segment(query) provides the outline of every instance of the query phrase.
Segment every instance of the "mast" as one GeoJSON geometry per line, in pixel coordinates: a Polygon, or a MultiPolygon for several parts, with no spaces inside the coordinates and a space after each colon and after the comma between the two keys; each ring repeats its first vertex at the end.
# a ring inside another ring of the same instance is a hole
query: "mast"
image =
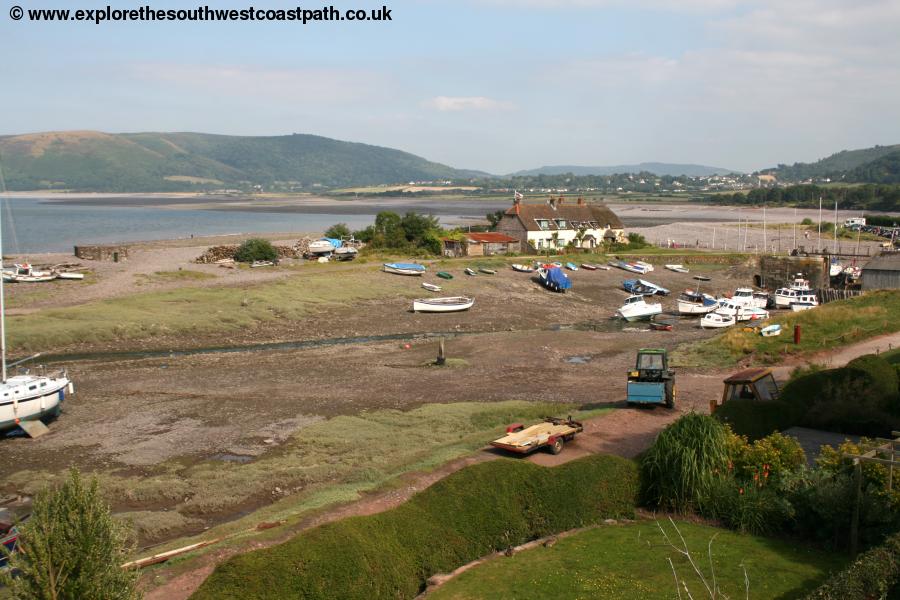
{"type": "MultiPolygon", "coordinates": [[[[0,351],[2,366],[2,383],[6,383],[7,379],[6,342],[5,333],[5,314],[4,293],[2,271],[3,266],[2,245],[2,215],[0,215],[0,351]]],[[[2,166],[0,164],[0,184],[4,193],[6,192],[5,181],[3,177],[2,166]]],[[[2,206],[0,206],[0,213],[2,213],[2,206]]]]}
{"type": "Polygon", "coordinates": [[[797,212],[796,205],[794,210],[793,235],[793,249],[797,249],[797,237],[796,239],[797,231],[797,225],[796,218],[797,212]]]}
{"type": "Polygon", "coordinates": [[[764,203],[763,210],[763,253],[765,254],[767,251],[767,246],[766,223],[766,206],[764,203]]]}
{"type": "Polygon", "coordinates": [[[837,235],[838,221],[838,202],[836,198],[835,203],[835,210],[834,229],[834,233],[833,250],[832,255],[837,254],[838,234],[837,235]]]}
{"type": "Polygon", "coordinates": [[[817,252],[821,252],[822,248],[821,247],[821,240],[822,218],[822,198],[820,195],[819,202],[819,214],[818,223],[817,246],[817,252]]]}

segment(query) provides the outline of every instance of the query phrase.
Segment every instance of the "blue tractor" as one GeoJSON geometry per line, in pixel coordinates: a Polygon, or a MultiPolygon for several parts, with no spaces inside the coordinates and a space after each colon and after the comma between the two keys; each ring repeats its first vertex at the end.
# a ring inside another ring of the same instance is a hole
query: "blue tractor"
{"type": "Polygon", "coordinates": [[[667,351],[663,349],[639,349],[637,356],[635,368],[628,373],[627,386],[627,404],[632,405],[664,405],[669,408],[674,408],[676,391],[674,371],[668,368],[667,351]]]}

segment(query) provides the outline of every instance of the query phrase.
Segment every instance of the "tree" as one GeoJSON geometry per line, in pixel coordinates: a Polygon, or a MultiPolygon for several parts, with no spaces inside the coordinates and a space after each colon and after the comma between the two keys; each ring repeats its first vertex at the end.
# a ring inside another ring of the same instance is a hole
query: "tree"
{"type": "Polygon", "coordinates": [[[346,223],[338,223],[333,225],[324,233],[325,237],[336,239],[340,239],[348,237],[352,234],[349,228],[346,223]]]}
{"type": "Polygon", "coordinates": [[[277,252],[271,243],[267,240],[259,238],[253,238],[247,240],[241,244],[236,253],[234,259],[239,262],[270,261],[275,261],[278,257],[277,252]]]}
{"type": "Polygon", "coordinates": [[[72,468],[67,479],[57,488],[46,488],[36,495],[30,519],[20,527],[18,551],[10,556],[10,566],[17,577],[5,576],[5,582],[11,589],[15,598],[26,600],[133,600],[142,596],[136,587],[138,572],[124,570],[119,566],[126,560],[130,545],[130,533],[128,527],[112,518],[109,507],[102,497],[96,476],[86,485],[77,469],[72,468]]]}
{"type": "Polygon", "coordinates": [[[504,210],[497,210],[486,215],[486,218],[489,224],[489,230],[494,231],[502,219],[505,212],[504,210]]]}

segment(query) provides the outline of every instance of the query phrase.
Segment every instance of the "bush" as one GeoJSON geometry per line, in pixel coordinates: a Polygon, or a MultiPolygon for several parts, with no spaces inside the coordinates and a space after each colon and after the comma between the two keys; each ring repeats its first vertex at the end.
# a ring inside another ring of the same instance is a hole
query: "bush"
{"type": "Polygon", "coordinates": [[[613,456],[593,455],[549,470],[524,461],[500,460],[468,467],[442,480],[395,509],[377,515],[350,518],[309,530],[278,546],[237,556],[218,566],[193,597],[197,599],[290,598],[330,598],[357,599],[413,597],[423,589],[426,579],[435,573],[448,572],[483,555],[544,535],[597,522],[607,517],[632,516],[637,490],[637,473],[633,462],[613,456]]]}
{"type": "Polygon", "coordinates": [[[872,385],[887,402],[885,409],[896,409],[898,389],[898,375],[892,364],[879,355],[870,354],[855,358],[847,363],[846,367],[859,369],[866,372],[872,379],[872,385]]]}
{"type": "Polygon", "coordinates": [[[701,512],[704,516],[719,520],[729,528],[755,535],[768,535],[781,531],[786,523],[794,516],[794,509],[788,500],[783,497],[779,489],[775,487],[745,483],[732,479],[723,479],[715,482],[711,489],[709,496],[701,508],[701,512]]]}
{"type": "Polygon", "coordinates": [[[348,237],[351,235],[351,231],[346,223],[338,223],[333,225],[327,230],[325,231],[324,236],[328,238],[336,239],[340,239],[348,237]]]}
{"type": "Polygon", "coordinates": [[[731,471],[736,479],[760,485],[767,484],[799,469],[806,465],[806,457],[802,447],[796,439],[776,432],[749,444],[745,437],[732,434],[731,451],[731,471]]]}
{"type": "Polygon", "coordinates": [[[253,238],[247,240],[242,243],[236,252],[235,256],[235,260],[239,262],[270,261],[276,261],[278,256],[277,252],[273,246],[268,240],[257,238],[253,238]]]}
{"type": "Polygon", "coordinates": [[[726,476],[729,459],[729,432],[723,424],[708,416],[689,412],[664,429],[641,459],[640,468],[643,501],[651,506],[666,510],[687,511],[697,507],[707,498],[715,481],[726,476]]]}
{"type": "Polygon", "coordinates": [[[108,506],[101,497],[98,480],[94,478],[85,486],[77,469],[72,469],[67,480],[56,489],[45,489],[36,495],[31,516],[20,528],[18,551],[10,556],[9,566],[17,575],[0,582],[10,586],[15,598],[23,600],[68,599],[129,600],[141,597],[136,588],[138,572],[121,570],[120,566],[127,558],[128,529],[113,519],[108,506]]]}
{"type": "Polygon", "coordinates": [[[889,597],[896,597],[896,587],[900,581],[900,535],[894,535],[885,540],[883,544],[862,554],[844,570],[834,575],[816,590],[807,596],[807,600],[866,600],[889,597]]]}
{"type": "Polygon", "coordinates": [[[800,412],[797,406],[783,401],[761,401],[745,399],[732,399],[722,404],[715,413],[715,418],[731,427],[735,433],[747,437],[751,440],[757,440],[777,431],[783,431],[795,425],[800,418],[800,412]]]}

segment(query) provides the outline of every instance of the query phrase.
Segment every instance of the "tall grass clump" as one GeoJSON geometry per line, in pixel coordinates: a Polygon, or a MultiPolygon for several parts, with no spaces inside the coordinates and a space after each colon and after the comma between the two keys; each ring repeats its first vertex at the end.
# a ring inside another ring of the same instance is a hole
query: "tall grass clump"
{"type": "Polygon", "coordinates": [[[640,469],[643,501],[648,505],[662,509],[683,512],[699,507],[709,495],[715,483],[726,474],[729,461],[729,432],[723,424],[709,416],[692,413],[683,416],[661,432],[654,443],[641,459],[640,469]]]}

